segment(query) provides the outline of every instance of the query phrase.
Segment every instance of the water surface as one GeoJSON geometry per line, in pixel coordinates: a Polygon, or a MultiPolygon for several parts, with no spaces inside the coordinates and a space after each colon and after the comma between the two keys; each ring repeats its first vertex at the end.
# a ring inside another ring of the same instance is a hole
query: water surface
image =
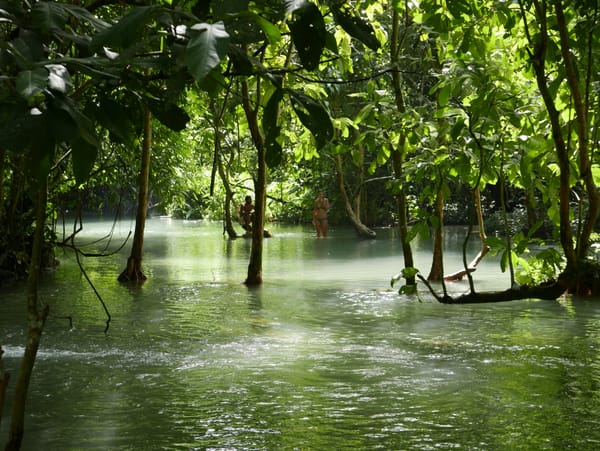
{"type": "MultiPolygon", "coordinates": [[[[600,445],[600,303],[588,300],[524,301],[482,305],[441,305],[423,288],[418,298],[403,297],[389,287],[390,277],[402,268],[400,245],[393,230],[381,231],[376,241],[357,241],[351,231],[332,229],[329,239],[317,240],[311,228],[273,225],[274,238],[265,241],[264,285],[256,290],[243,286],[251,243],[247,239],[225,240],[221,224],[154,219],[147,224],[144,269],[150,279],[140,287],[127,287],[115,281],[125,264],[130,246],[112,257],[83,259],[85,269],[112,315],[107,334],[105,312],[68,251],[58,256],[63,263],[55,273],[45,277],[39,294],[51,309],[31,384],[24,450],[124,449],[129,450],[188,449],[324,450],[333,449],[598,449],[600,445]]],[[[0,341],[6,352],[5,365],[15,378],[23,349],[25,311],[23,286],[4,289],[0,303],[0,341]]],[[[491,257],[473,274],[481,289],[504,289],[509,284],[491,257]]],[[[459,240],[448,239],[445,264],[450,272],[460,268],[459,240]]],[[[79,243],[92,243],[110,230],[110,223],[90,223],[79,243]]],[[[431,258],[428,245],[424,242],[417,251],[416,265],[427,274],[431,258]]],[[[114,249],[134,224],[119,223],[109,247],[114,249]]],[[[466,289],[465,282],[448,284],[455,293],[466,289]]],[[[0,443],[6,442],[7,417],[2,424],[0,443]]],[[[103,242],[85,247],[89,252],[103,250],[103,242]]]]}

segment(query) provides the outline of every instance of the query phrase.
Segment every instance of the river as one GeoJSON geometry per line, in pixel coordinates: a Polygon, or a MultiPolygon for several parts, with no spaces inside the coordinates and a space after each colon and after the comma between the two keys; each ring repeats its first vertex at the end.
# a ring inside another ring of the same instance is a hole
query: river
{"type": "MultiPolygon", "coordinates": [[[[29,392],[23,450],[406,450],[600,449],[600,304],[598,300],[562,299],[555,301],[527,300],[485,305],[439,305],[423,286],[418,297],[407,297],[390,288],[390,278],[402,268],[401,248],[394,230],[381,230],[376,241],[358,241],[351,230],[332,228],[328,239],[318,239],[308,226],[271,226],[274,237],[264,241],[264,286],[250,290],[244,285],[250,248],[249,239],[226,240],[219,223],[157,219],[147,221],[144,270],[149,279],[139,288],[119,284],[116,277],[124,268],[130,245],[108,258],[84,257],[82,264],[110,313],[110,323],[96,293],[80,272],[72,252],[58,252],[61,266],[42,280],[39,297],[51,307],[29,392]]],[[[25,341],[25,287],[19,284],[3,289],[0,304],[0,343],[5,351],[4,365],[13,376],[9,390],[9,403],[25,341]]],[[[116,224],[111,242],[95,241],[110,232],[110,222],[89,222],[78,241],[88,253],[115,249],[134,225],[129,221],[116,224]]],[[[487,256],[473,275],[480,290],[507,288],[508,276],[500,272],[497,260],[487,256]]],[[[449,234],[445,260],[448,273],[461,268],[460,237],[449,234]]],[[[431,253],[427,242],[416,246],[416,266],[427,275],[431,253]]],[[[6,405],[0,435],[0,446],[6,441],[9,409],[6,405]]],[[[457,293],[466,290],[467,282],[455,282],[448,289],[457,293]]]]}

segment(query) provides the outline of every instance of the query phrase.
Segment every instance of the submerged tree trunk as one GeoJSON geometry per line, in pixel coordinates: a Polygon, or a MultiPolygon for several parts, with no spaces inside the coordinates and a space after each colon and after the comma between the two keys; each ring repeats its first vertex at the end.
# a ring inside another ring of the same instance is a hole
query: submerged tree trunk
{"type": "MultiPolygon", "coordinates": [[[[266,154],[263,137],[260,131],[257,115],[257,110],[252,108],[249,97],[249,91],[247,81],[243,79],[242,84],[242,103],[246,117],[248,121],[253,143],[257,151],[257,170],[255,182],[255,211],[252,229],[252,243],[247,275],[245,284],[249,286],[254,286],[262,284],[262,264],[264,224],[265,220],[266,196],[266,185],[267,173],[266,154]]],[[[257,97],[260,90],[260,86],[257,86],[257,97]]]]}
{"type": "Polygon", "coordinates": [[[214,127],[215,133],[215,159],[214,163],[225,190],[224,213],[224,233],[226,233],[231,240],[237,238],[237,234],[233,226],[233,220],[231,210],[234,194],[229,179],[229,168],[226,169],[223,160],[224,156],[222,152],[220,130],[216,122],[214,127]]]}
{"type": "MultiPolygon", "coordinates": [[[[406,154],[406,136],[403,130],[399,130],[399,137],[397,146],[392,146],[391,157],[395,179],[399,185],[396,194],[398,212],[399,230],[399,234],[402,246],[405,268],[414,268],[414,262],[412,250],[408,237],[408,225],[407,208],[408,208],[403,179],[404,178],[403,167],[404,161],[406,154]]],[[[392,77],[394,97],[398,113],[404,114],[406,109],[401,88],[399,61],[399,47],[398,43],[399,37],[399,15],[397,10],[393,7],[392,18],[392,32],[390,50],[390,61],[394,69],[392,72],[392,77]]],[[[406,285],[411,286],[417,285],[415,276],[411,273],[406,279],[406,285]]]]}
{"type": "Polygon", "coordinates": [[[5,449],[11,451],[20,449],[24,433],[25,411],[27,394],[32,375],[37,353],[40,343],[43,329],[49,310],[48,305],[40,309],[38,295],[38,284],[41,267],[42,252],[44,245],[44,234],[47,198],[47,186],[45,180],[37,193],[35,212],[36,216],[27,289],[27,303],[28,323],[27,342],[17,377],[11,415],[11,421],[9,433],[9,439],[5,449]]]}
{"type": "Polygon", "coordinates": [[[423,277],[419,275],[419,277],[427,286],[432,294],[439,302],[449,304],[486,303],[506,302],[515,300],[530,299],[555,300],[565,292],[567,285],[564,280],[553,281],[547,284],[532,286],[522,286],[501,291],[483,292],[470,292],[454,297],[451,296],[446,293],[438,294],[434,291],[428,281],[423,277]]]}
{"type": "Polygon", "coordinates": [[[436,218],[436,222],[433,233],[433,252],[432,263],[427,280],[432,281],[442,281],[444,272],[443,259],[443,248],[444,244],[443,233],[443,222],[444,218],[443,214],[444,202],[444,197],[441,189],[439,189],[436,197],[434,217],[436,218]]]}
{"type": "MultiPolygon", "coordinates": [[[[334,156],[335,166],[336,164],[338,190],[339,190],[343,201],[346,212],[359,237],[371,239],[376,238],[376,233],[372,230],[363,224],[360,218],[360,203],[356,201],[354,209],[346,189],[344,179],[341,156],[339,154],[334,156]]],[[[356,197],[360,197],[358,193],[356,197]]]]}
{"type": "Polygon", "coordinates": [[[144,233],[148,202],[149,180],[152,138],[152,133],[151,114],[149,108],[145,106],[144,119],[144,134],[142,150],[142,156],[139,185],[138,202],[135,231],[132,246],[131,254],[128,259],[126,268],[120,275],[118,279],[121,282],[139,282],[147,279],[142,270],[142,264],[144,233]]]}
{"type": "MultiPolygon", "coordinates": [[[[407,210],[408,208],[404,189],[401,184],[396,195],[398,213],[399,231],[399,236],[401,241],[405,268],[414,268],[414,262],[412,250],[408,237],[408,219],[407,210]]],[[[391,153],[395,177],[402,185],[403,169],[403,154],[395,148],[391,153]]],[[[416,285],[416,280],[414,275],[409,275],[406,279],[406,285],[416,285]]]]}
{"type": "Polygon", "coordinates": [[[234,195],[230,184],[228,175],[222,160],[222,156],[219,156],[217,162],[218,172],[223,184],[225,190],[224,213],[224,231],[230,239],[234,239],[238,236],[233,226],[233,219],[231,211],[234,195]]]}
{"type": "Polygon", "coordinates": [[[238,236],[233,226],[233,219],[231,210],[234,194],[229,180],[230,168],[230,163],[226,167],[224,162],[225,156],[223,153],[221,128],[222,118],[226,108],[231,88],[231,83],[229,83],[221,105],[218,109],[215,101],[211,100],[210,104],[213,111],[214,149],[213,167],[211,177],[210,195],[214,196],[214,186],[215,172],[218,173],[223,185],[225,191],[224,212],[224,233],[227,233],[229,239],[234,239],[238,236]]]}

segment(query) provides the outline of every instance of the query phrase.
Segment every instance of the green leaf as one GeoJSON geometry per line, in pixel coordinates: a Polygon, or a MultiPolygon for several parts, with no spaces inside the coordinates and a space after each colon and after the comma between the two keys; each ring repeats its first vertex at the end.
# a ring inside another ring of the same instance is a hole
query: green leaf
{"type": "MultiPolygon", "coordinates": [[[[95,127],[91,120],[78,109],[71,99],[65,98],[54,98],[52,102],[53,106],[66,112],[77,125],[78,137],[84,140],[90,145],[97,147],[101,147],[95,133],[95,127]]],[[[74,140],[79,138],[70,138],[74,140]]]]}
{"type": "Polygon", "coordinates": [[[19,37],[17,38],[2,44],[2,46],[6,46],[7,52],[14,60],[14,64],[21,69],[30,69],[32,62],[34,62],[46,59],[44,48],[44,44],[38,35],[32,32],[25,30],[19,32],[19,37]]]}
{"type": "Polygon", "coordinates": [[[259,25],[264,33],[268,40],[271,45],[275,44],[281,41],[281,33],[278,27],[275,26],[270,22],[260,16],[256,16],[256,20],[259,25]]]}
{"type": "Polygon", "coordinates": [[[450,134],[453,140],[457,140],[465,126],[465,122],[464,118],[461,117],[457,118],[457,119],[450,132],[450,134]]]}
{"type": "Polygon", "coordinates": [[[292,106],[298,117],[304,126],[309,129],[315,138],[318,150],[323,147],[333,138],[334,132],[333,125],[330,117],[328,113],[321,103],[302,93],[295,91],[290,91],[290,98],[292,106]]]}
{"type": "Polygon", "coordinates": [[[508,250],[504,250],[501,255],[501,259],[500,264],[502,273],[503,272],[505,272],[507,268],[509,263],[508,262],[509,254],[508,250]]]}
{"type": "Polygon", "coordinates": [[[373,112],[376,108],[376,105],[373,103],[367,103],[358,113],[356,116],[355,120],[354,120],[357,125],[363,123],[367,119],[372,116],[373,112]]]}
{"type": "MultiPolygon", "coordinates": [[[[395,283],[402,279],[410,279],[415,277],[420,271],[416,268],[410,267],[406,267],[401,271],[393,276],[390,284],[393,287],[395,283]]],[[[416,292],[416,285],[406,285],[400,288],[400,293],[407,294],[411,294],[416,292]]]]}
{"type": "Polygon", "coordinates": [[[31,109],[24,100],[15,96],[10,101],[0,102],[0,148],[16,151],[21,151],[28,146],[38,126],[39,116],[32,113],[31,109]]]}
{"type": "Polygon", "coordinates": [[[72,142],[72,162],[74,175],[77,183],[82,184],[88,179],[98,154],[98,150],[97,146],[92,145],[86,140],[79,138],[72,142]]]}
{"type": "Polygon", "coordinates": [[[220,71],[214,68],[205,78],[198,83],[198,87],[202,90],[208,93],[210,97],[214,98],[221,94],[221,93],[228,82],[225,79],[220,71]]]}
{"type": "Polygon", "coordinates": [[[262,124],[265,135],[266,160],[269,167],[277,167],[283,160],[283,151],[281,145],[278,140],[282,128],[278,126],[279,108],[279,104],[283,97],[284,92],[280,89],[276,89],[271,96],[265,107],[262,124]]]}
{"type": "Polygon", "coordinates": [[[594,180],[595,185],[600,185],[600,166],[597,164],[593,164],[591,168],[592,174],[592,176],[594,180]]]}
{"type": "Polygon", "coordinates": [[[158,6],[142,6],[133,8],[124,15],[117,23],[94,36],[91,46],[95,49],[105,46],[113,48],[126,48],[139,41],[143,33],[144,26],[151,21],[154,16],[161,8],[158,6]]]}
{"type": "Polygon", "coordinates": [[[197,24],[192,27],[193,35],[187,46],[186,57],[186,63],[193,77],[199,82],[208,75],[214,68],[218,66],[225,56],[227,52],[229,44],[229,36],[224,27],[222,21],[214,24],[197,24]]]}
{"type": "Polygon", "coordinates": [[[164,102],[153,100],[147,100],[152,113],[162,124],[175,131],[181,131],[185,129],[190,118],[188,114],[181,108],[171,102],[164,102]]]}
{"type": "Polygon", "coordinates": [[[68,17],[63,7],[64,6],[57,2],[43,1],[45,2],[38,2],[32,5],[31,10],[31,15],[32,25],[43,33],[47,33],[53,30],[63,29],[67,21],[68,17]]]}
{"type": "Polygon", "coordinates": [[[420,236],[421,238],[425,240],[429,239],[430,231],[429,226],[426,220],[422,220],[415,223],[409,230],[406,238],[408,242],[412,241],[416,236],[420,236]]]}
{"type": "Polygon", "coordinates": [[[444,107],[437,110],[436,109],[435,116],[436,118],[455,117],[465,117],[465,113],[462,109],[458,108],[450,108],[444,107]]]}
{"type": "Polygon", "coordinates": [[[375,50],[380,49],[380,44],[375,35],[375,30],[369,23],[358,17],[350,13],[345,6],[339,8],[332,5],[332,10],[336,22],[351,36],[357,39],[370,49],[375,50]]]}
{"type": "Polygon", "coordinates": [[[37,69],[22,71],[17,75],[16,84],[16,90],[24,99],[29,99],[42,93],[46,88],[48,80],[48,71],[44,68],[35,68],[37,69]]]}
{"type": "Polygon", "coordinates": [[[61,143],[70,142],[78,137],[79,133],[79,129],[78,125],[73,118],[65,108],[61,108],[56,105],[56,102],[50,102],[48,106],[48,117],[47,122],[56,143],[61,143]]]}
{"type": "Polygon", "coordinates": [[[311,70],[316,69],[319,64],[321,55],[326,44],[327,34],[324,20],[318,8],[315,4],[306,2],[294,2],[298,7],[293,10],[292,19],[288,24],[294,45],[297,51],[302,64],[306,69],[311,70]]]}
{"type": "Polygon", "coordinates": [[[415,277],[419,272],[419,271],[417,268],[413,267],[405,267],[402,271],[402,276],[406,279],[415,277]]]}
{"type": "Polygon", "coordinates": [[[229,58],[233,65],[233,68],[236,74],[243,75],[252,75],[254,72],[254,65],[252,60],[244,50],[234,45],[229,46],[228,54],[229,58]]]}
{"type": "Polygon", "coordinates": [[[391,287],[393,287],[395,283],[399,281],[403,276],[403,274],[404,273],[400,272],[392,276],[391,283],[390,282],[391,287]]]}
{"type": "Polygon", "coordinates": [[[400,288],[398,292],[399,294],[404,295],[413,295],[417,293],[417,288],[418,288],[416,284],[411,284],[413,285],[405,285],[400,288]]]}
{"type": "Polygon", "coordinates": [[[50,128],[47,122],[48,115],[34,115],[36,124],[35,133],[30,137],[29,148],[29,152],[27,158],[27,171],[31,181],[35,184],[40,183],[47,177],[54,159],[54,155],[56,144],[50,132],[50,128]]]}
{"type": "Polygon", "coordinates": [[[463,15],[469,17],[472,15],[471,7],[468,1],[464,0],[447,0],[447,7],[450,12],[455,19],[460,19],[463,15]]]}
{"type": "Polygon", "coordinates": [[[136,136],[135,129],[131,119],[131,114],[122,103],[116,101],[106,96],[102,96],[99,100],[98,104],[93,104],[95,119],[105,128],[109,131],[112,139],[123,143],[130,148],[134,147],[134,143],[136,136]]]}
{"type": "Polygon", "coordinates": [[[438,90],[438,103],[440,107],[446,107],[448,104],[449,96],[450,98],[451,89],[450,85],[447,84],[443,86],[438,90]]]}
{"type": "Polygon", "coordinates": [[[212,2],[213,13],[217,18],[222,19],[229,15],[234,15],[247,10],[248,8],[249,0],[228,0],[226,1],[216,1],[212,2]]]}

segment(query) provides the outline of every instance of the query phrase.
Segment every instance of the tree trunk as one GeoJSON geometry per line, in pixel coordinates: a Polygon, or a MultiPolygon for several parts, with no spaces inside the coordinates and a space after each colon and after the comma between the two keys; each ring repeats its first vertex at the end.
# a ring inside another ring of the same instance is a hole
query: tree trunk
{"type": "MultiPolygon", "coordinates": [[[[376,233],[372,230],[364,225],[362,222],[358,211],[354,209],[348,195],[345,187],[341,156],[339,154],[334,156],[337,173],[337,183],[348,217],[352,223],[359,237],[362,238],[372,239],[376,238],[376,233]]],[[[360,204],[357,200],[355,204],[356,208],[360,208],[360,204]]]]}
{"type": "Polygon", "coordinates": [[[144,134],[139,185],[138,202],[135,231],[133,240],[131,254],[128,259],[126,268],[120,275],[118,279],[121,282],[139,282],[147,279],[142,270],[142,264],[144,233],[147,212],[149,185],[149,175],[151,154],[152,138],[152,133],[151,114],[149,109],[146,105],[144,115],[144,134]]]}
{"type": "MultiPolygon", "coordinates": [[[[254,145],[257,151],[257,170],[255,182],[255,211],[252,230],[252,243],[247,275],[245,284],[249,286],[256,286],[262,284],[262,264],[263,242],[264,227],[266,203],[266,184],[267,174],[266,155],[263,138],[259,127],[256,110],[251,107],[249,96],[249,91],[247,81],[243,79],[242,84],[242,103],[248,123],[254,145]]],[[[260,90],[260,86],[257,86],[257,95],[260,90]]]]}
{"type": "Polygon", "coordinates": [[[534,41],[528,30],[527,16],[523,8],[522,14],[530,44],[535,48],[531,56],[532,64],[535,74],[538,87],[548,113],[560,172],[559,178],[560,182],[559,201],[560,228],[559,232],[561,245],[563,249],[566,261],[566,272],[572,272],[576,270],[577,264],[570,221],[570,205],[569,201],[570,187],[570,164],[568,150],[562,132],[559,113],[554,102],[554,98],[548,86],[548,80],[545,69],[546,55],[549,39],[548,35],[546,11],[536,0],[536,21],[541,33],[535,35],[539,40],[534,41]]]}
{"type": "Polygon", "coordinates": [[[435,298],[441,303],[452,304],[483,303],[507,302],[517,300],[530,299],[554,300],[565,292],[567,285],[563,280],[561,280],[543,285],[530,286],[523,286],[516,288],[511,288],[503,291],[483,292],[470,292],[454,298],[446,293],[442,295],[435,293],[427,280],[423,277],[419,275],[419,277],[426,285],[435,298]]]}
{"type": "Polygon", "coordinates": [[[36,206],[36,216],[27,289],[27,302],[28,324],[27,342],[16,382],[14,399],[12,407],[9,439],[5,449],[11,451],[20,449],[24,433],[25,411],[27,394],[43,329],[49,310],[47,305],[40,311],[38,299],[38,284],[41,267],[41,260],[44,243],[44,233],[47,198],[47,186],[45,180],[37,193],[36,206]]]}
{"type": "Polygon", "coordinates": [[[213,114],[214,144],[214,154],[211,178],[210,195],[214,196],[214,184],[215,172],[218,173],[223,185],[225,191],[224,212],[224,233],[227,233],[229,239],[236,239],[238,236],[233,226],[233,220],[231,212],[231,208],[234,196],[229,179],[229,166],[225,167],[221,136],[220,128],[224,111],[225,111],[231,88],[231,83],[229,83],[220,108],[217,108],[217,105],[213,98],[210,103],[213,114]]]}
{"type": "Polygon", "coordinates": [[[437,223],[434,228],[433,239],[433,255],[431,268],[427,280],[432,281],[442,281],[444,277],[443,252],[444,243],[443,234],[443,218],[444,198],[441,187],[439,188],[436,198],[434,218],[435,216],[437,223]]]}
{"type": "Polygon", "coordinates": [[[233,221],[231,212],[231,208],[234,196],[229,180],[228,170],[224,167],[220,136],[218,127],[215,127],[215,162],[219,176],[222,182],[225,191],[224,214],[224,233],[226,232],[229,238],[233,239],[237,238],[237,234],[233,226],[233,221]]]}
{"type": "MultiPolygon", "coordinates": [[[[399,231],[399,235],[402,245],[404,264],[404,268],[414,268],[414,262],[412,249],[408,240],[408,222],[406,197],[403,186],[401,186],[396,195],[398,213],[399,231]]],[[[403,175],[403,156],[401,152],[394,148],[391,153],[395,178],[401,183],[403,175]]],[[[406,278],[406,285],[416,285],[416,281],[415,276],[410,276],[406,278]]]]}
{"type": "MultiPolygon", "coordinates": [[[[554,1],[561,46],[561,51],[566,71],[566,77],[576,113],[575,118],[576,131],[578,136],[579,171],[583,180],[588,198],[588,207],[587,214],[577,241],[576,255],[579,260],[586,258],[591,243],[590,239],[600,210],[600,196],[593,177],[589,151],[587,112],[588,107],[585,103],[582,96],[578,74],[573,62],[573,53],[570,48],[569,35],[561,0],[554,1]]],[[[588,67],[588,71],[593,69],[588,67]]]]}
{"type": "Polygon", "coordinates": [[[238,236],[233,226],[233,218],[231,212],[232,204],[234,196],[231,186],[229,182],[229,178],[227,174],[223,165],[222,159],[223,158],[219,157],[217,162],[218,168],[218,172],[223,184],[225,191],[224,214],[224,233],[225,231],[230,239],[234,239],[238,236]]]}
{"type": "MultiPolygon", "coordinates": [[[[414,261],[412,251],[408,237],[408,226],[406,194],[403,185],[403,166],[406,150],[406,137],[404,131],[400,129],[397,147],[392,146],[391,157],[395,179],[399,182],[399,187],[396,193],[399,225],[399,233],[403,252],[405,268],[414,268],[414,261]]],[[[390,61],[394,69],[392,72],[392,78],[395,103],[398,111],[401,114],[405,113],[405,106],[401,89],[400,71],[398,58],[399,46],[398,48],[399,32],[399,17],[397,9],[393,8],[392,17],[393,25],[390,48],[390,61]]],[[[412,275],[406,278],[406,285],[416,285],[416,278],[412,275]]]]}

